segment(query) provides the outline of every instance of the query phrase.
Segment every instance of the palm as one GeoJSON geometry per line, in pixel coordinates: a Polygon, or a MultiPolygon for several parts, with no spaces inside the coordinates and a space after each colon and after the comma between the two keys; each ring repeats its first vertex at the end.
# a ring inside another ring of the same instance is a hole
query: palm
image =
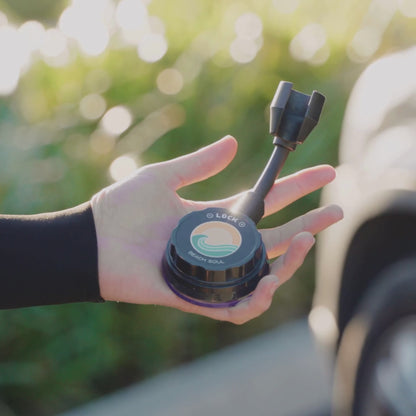
{"type": "MultiPolygon", "coordinates": [[[[310,233],[317,233],[342,217],[339,207],[331,207],[311,212],[277,229],[262,230],[263,239],[270,258],[285,254],[272,265],[271,274],[261,280],[251,299],[232,308],[203,308],[184,301],[171,292],[161,275],[161,260],[172,230],[183,215],[194,210],[214,206],[229,208],[240,196],[234,196],[221,201],[199,202],[184,200],[175,193],[179,188],[204,179],[222,170],[234,156],[236,149],[236,141],[229,137],[198,152],[162,163],[148,166],[138,171],[134,177],[105,189],[93,198],[92,203],[97,232],[99,260],[100,292],[104,299],[146,304],[152,303],[174,307],[186,311],[202,314],[218,319],[224,319],[239,323],[251,319],[264,311],[270,305],[272,293],[279,285],[289,278],[300,265],[314,241],[310,233]],[[279,276],[278,282],[274,274],[279,276]]],[[[267,215],[276,211],[300,197],[328,183],[334,176],[334,170],[327,165],[307,170],[277,182],[266,199],[265,210],[267,215]]]]}

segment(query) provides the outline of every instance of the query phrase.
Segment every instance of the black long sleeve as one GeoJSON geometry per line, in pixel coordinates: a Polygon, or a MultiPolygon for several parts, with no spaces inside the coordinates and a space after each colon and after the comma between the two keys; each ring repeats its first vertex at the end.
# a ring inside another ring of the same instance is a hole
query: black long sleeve
{"type": "Polygon", "coordinates": [[[96,234],[94,220],[90,203],[86,203],[77,207],[62,211],[36,215],[20,216],[0,215],[0,309],[74,302],[91,301],[97,302],[102,301],[99,290],[98,277],[98,266],[96,234]]]}

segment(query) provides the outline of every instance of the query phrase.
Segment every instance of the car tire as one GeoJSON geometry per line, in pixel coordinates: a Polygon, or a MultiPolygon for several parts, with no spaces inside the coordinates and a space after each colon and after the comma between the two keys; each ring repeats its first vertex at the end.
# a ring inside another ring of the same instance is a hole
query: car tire
{"type": "Polygon", "coordinates": [[[383,271],[375,279],[373,284],[364,295],[356,312],[342,335],[338,351],[335,367],[333,403],[333,416],[399,416],[416,415],[416,259],[407,259],[394,264],[383,271]]]}

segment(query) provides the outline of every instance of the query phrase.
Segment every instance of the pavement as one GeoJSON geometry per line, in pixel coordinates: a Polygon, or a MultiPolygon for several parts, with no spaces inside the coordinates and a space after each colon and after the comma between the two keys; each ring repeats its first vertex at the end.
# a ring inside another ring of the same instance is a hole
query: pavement
{"type": "Polygon", "coordinates": [[[119,391],[79,408],[74,409],[58,416],[131,416],[135,415],[158,416],[209,416],[216,415],[239,416],[329,416],[330,396],[330,364],[316,345],[305,318],[285,325],[235,345],[228,347],[185,365],[181,366],[119,391]]]}

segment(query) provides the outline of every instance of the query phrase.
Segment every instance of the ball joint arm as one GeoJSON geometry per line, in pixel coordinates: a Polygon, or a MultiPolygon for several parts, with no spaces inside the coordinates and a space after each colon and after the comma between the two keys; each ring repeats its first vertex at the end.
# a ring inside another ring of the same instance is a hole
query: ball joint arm
{"type": "Polygon", "coordinates": [[[282,81],[279,85],[273,98],[270,108],[270,132],[274,137],[273,143],[275,146],[274,150],[266,166],[256,184],[237,204],[232,211],[247,215],[257,224],[264,214],[264,200],[273,185],[281,170],[290,152],[295,150],[298,144],[302,144],[319,121],[320,115],[326,98],[316,90],[310,95],[304,94],[292,89],[293,83],[282,81]]]}

